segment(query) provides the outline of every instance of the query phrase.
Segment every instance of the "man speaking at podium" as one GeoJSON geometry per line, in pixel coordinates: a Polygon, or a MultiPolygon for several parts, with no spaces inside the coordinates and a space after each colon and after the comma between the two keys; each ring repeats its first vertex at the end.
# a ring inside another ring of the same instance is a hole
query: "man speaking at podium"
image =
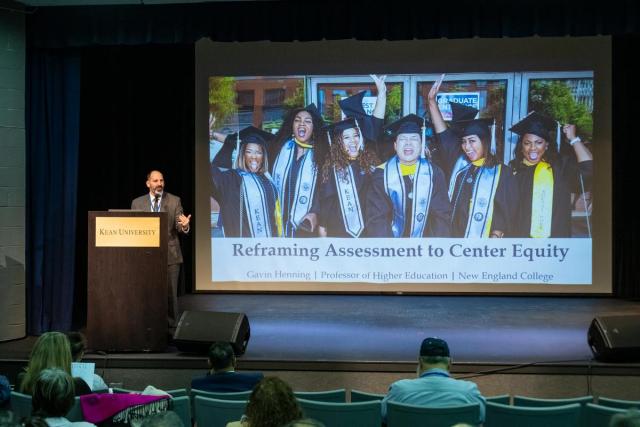
{"type": "Polygon", "coordinates": [[[181,264],[183,262],[178,233],[188,234],[190,228],[189,224],[191,215],[185,216],[181,204],[180,198],[164,191],[164,180],[161,172],[154,170],[147,175],[146,185],[149,189],[149,193],[133,200],[131,204],[131,210],[158,212],[168,212],[168,267],[167,271],[168,281],[168,325],[171,333],[176,326],[178,315],[177,286],[181,264]]]}

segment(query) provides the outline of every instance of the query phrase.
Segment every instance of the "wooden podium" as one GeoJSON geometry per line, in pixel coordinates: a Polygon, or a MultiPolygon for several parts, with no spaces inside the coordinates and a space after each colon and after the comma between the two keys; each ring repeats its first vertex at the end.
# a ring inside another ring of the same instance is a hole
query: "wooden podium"
{"type": "Polygon", "coordinates": [[[90,211],[88,215],[88,301],[87,336],[90,349],[109,351],[164,351],[167,344],[168,325],[167,320],[167,217],[166,213],[138,212],[134,211],[106,212],[90,211]]]}

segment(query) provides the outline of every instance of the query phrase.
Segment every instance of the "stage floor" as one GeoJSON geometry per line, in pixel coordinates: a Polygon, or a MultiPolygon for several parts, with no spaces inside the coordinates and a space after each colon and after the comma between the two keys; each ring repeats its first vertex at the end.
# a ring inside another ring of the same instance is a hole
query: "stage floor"
{"type": "MultiPolygon", "coordinates": [[[[181,309],[246,313],[250,323],[251,335],[246,353],[239,361],[242,369],[325,370],[407,372],[414,370],[420,342],[427,336],[438,336],[448,341],[454,361],[454,369],[460,372],[532,364],[548,373],[560,369],[565,373],[573,369],[577,372],[616,372],[613,374],[640,375],[640,364],[611,365],[594,362],[587,341],[587,331],[593,318],[599,315],[640,314],[640,302],[598,297],[530,297],[460,296],[320,295],[256,294],[190,294],[180,298],[181,309]]],[[[170,347],[164,353],[125,353],[108,355],[110,367],[163,367],[189,369],[205,367],[203,356],[180,353],[176,348],[170,347]]],[[[18,363],[27,359],[34,337],[0,344],[0,361],[18,363]]],[[[98,362],[106,356],[87,354],[84,359],[98,362]]]]}
{"type": "Polygon", "coordinates": [[[312,295],[193,294],[182,297],[180,302],[182,310],[196,310],[242,312],[249,316],[251,336],[244,360],[278,361],[410,362],[415,363],[420,343],[426,336],[438,336],[448,341],[454,359],[458,362],[482,364],[488,363],[575,362],[589,362],[592,356],[587,340],[587,331],[593,318],[598,315],[640,313],[640,303],[609,298],[456,296],[312,295]]]}

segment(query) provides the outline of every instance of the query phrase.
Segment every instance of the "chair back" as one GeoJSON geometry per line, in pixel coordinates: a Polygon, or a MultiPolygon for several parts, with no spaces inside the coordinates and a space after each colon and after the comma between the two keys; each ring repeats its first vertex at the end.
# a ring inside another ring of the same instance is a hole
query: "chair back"
{"type": "Polygon", "coordinates": [[[211,399],[227,400],[244,401],[248,400],[251,394],[252,390],[245,391],[239,392],[213,392],[196,389],[191,389],[191,394],[192,398],[199,396],[211,399]]]}
{"type": "Polygon", "coordinates": [[[189,395],[186,388],[181,388],[179,389],[167,390],[166,392],[172,396],[174,398],[186,396],[188,397],[189,395]]]}
{"type": "Polygon", "coordinates": [[[10,407],[11,411],[15,414],[18,419],[30,416],[32,412],[32,399],[30,395],[28,395],[14,391],[11,391],[10,407]]]}
{"type": "Polygon", "coordinates": [[[473,425],[477,424],[480,417],[480,405],[477,403],[445,407],[428,407],[413,405],[390,401],[387,401],[387,427],[420,426],[427,425],[431,427],[448,427],[458,423],[467,423],[473,425]]]}
{"type": "Polygon", "coordinates": [[[486,407],[486,419],[484,425],[486,427],[504,427],[508,426],[529,427],[536,427],[540,426],[551,427],[579,427],[581,405],[576,403],[567,405],[547,407],[536,407],[514,406],[503,405],[498,403],[487,402],[486,407]]]}
{"type": "Polygon", "coordinates": [[[593,403],[593,396],[584,396],[572,398],[552,399],[545,399],[515,395],[513,406],[537,407],[546,407],[567,405],[577,403],[581,405],[585,405],[588,403],[593,403]]]}
{"type": "Polygon", "coordinates": [[[351,393],[351,402],[356,403],[354,402],[359,402],[376,401],[376,400],[380,401],[384,398],[385,394],[380,394],[370,393],[352,389],[350,395],[351,393]]]}
{"type": "Polygon", "coordinates": [[[324,402],[342,403],[346,402],[346,389],[337,389],[335,390],[324,391],[318,392],[303,392],[299,391],[293,392],[297,399],[301,399],[324,402]]]}
{"type": "Polygon", "coordinates": [[[183,423],[184,427],[191,427],[192,423],[191,412],[191,405],[190,398],[186,395],[184,396],[174,397],[171,399],[172,409],[179,417],[183,423]]]}
{"type": "Polygon", "coordinates": [[[634,408],[640,408],[640,401],[624,400],[609,398],[603,397],[599,397],[597,404],[603,406],[607,406],[607,407],[627,409],[634,408]]]}
{"type": "Polygon", "coordinates": [[[84,419],[79,397],[75,397],[74,402],[74,404],[66,416],[67,419],[72,422],[77,422],[84,421],[84,419]]]}
{"type": "Polygon", "coordinates": [[[491,402],[498,403],[506,405],[510,405],[511,401],[511,396],[508,394],[504,394],[502,395],[490,396],[485,398],[487,402],[491,402]]]}
{"type": "Polygon", "coordinates": [[[226,424],[233,421],[238,421],[245,412],[247,401],[212,399],[196,395],[194,404],[195,410],[194,416],[197,425],[204,427],[226,427],[226,424]]]}
{"type": "Polygon", "coordinates": [[[381,413],[381,405],[379,401],[375,401],[352,403],[343,403],[314,401],[302,399],[297,399],[304,413],[305,417],[316,419],[327,426],[336,427],[376,427],[380,426],[382,422],[381,413]]]}
{"type": "Polygon", "coordinates": [[[609,407],[588,403],[583,410],[584,412],[583,422],[582,426],[587,427],[608,427],[612,416],[619,413],[625,413],[628,409],[609,407]]]}

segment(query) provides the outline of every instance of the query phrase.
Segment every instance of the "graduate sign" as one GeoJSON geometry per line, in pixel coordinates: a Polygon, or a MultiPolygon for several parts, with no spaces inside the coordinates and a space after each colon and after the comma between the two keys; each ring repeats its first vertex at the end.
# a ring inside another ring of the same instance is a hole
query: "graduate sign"
{"type": "Polygon", "coordinates": [[[214,281],[321,282],[414,283],[493,283],[590,284],[592,279],[590,264],[591,256],[591,239],[348,239],[238,239],[216,239],[213,248],[212,271],[214,281]]]}

